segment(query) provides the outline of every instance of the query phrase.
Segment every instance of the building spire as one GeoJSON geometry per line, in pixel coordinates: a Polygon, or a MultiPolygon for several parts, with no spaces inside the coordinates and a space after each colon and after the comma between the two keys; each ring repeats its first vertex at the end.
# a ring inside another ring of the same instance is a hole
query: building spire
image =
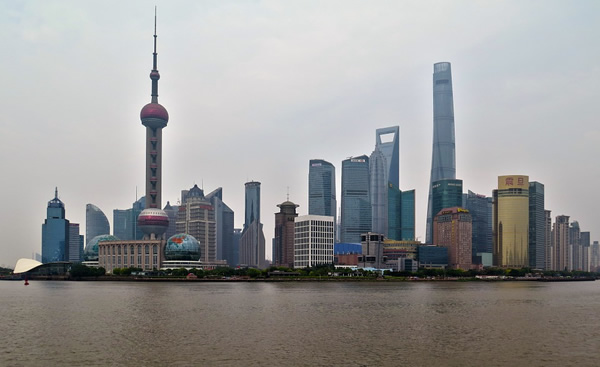
{"type": "Polygon", "coordinates": [[[152,81],[152,85],[151,102],[154,103],[158,103],[158,80],[161,78],[157,69],[157,34],[156,30],[157,18],[157,9],[155,5],[155,14],[154,35],[153,64],[153,68],[150,74],[150,77],[152,81]]]}
{"type": "Polygon", "coordinates": [[[55,199],[58,199],[58,190],[56,186],[55,189],[55,199]]]}

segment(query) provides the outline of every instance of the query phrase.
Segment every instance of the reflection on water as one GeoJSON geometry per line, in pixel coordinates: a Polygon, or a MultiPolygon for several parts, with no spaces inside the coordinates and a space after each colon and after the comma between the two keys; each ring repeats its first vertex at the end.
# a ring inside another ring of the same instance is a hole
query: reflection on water
{"type": "Polygon", "coordinates": [[[171,366],[208,365],[305,365],[366,366],[411,364],[416,365],[486,366],[527,365],[535,366],[598,365],[600,341],[600,282],[552,283],[518,282],[439,282],[367,283],[346,282],[232,283],[63,282],[34,281],[26,288],[19,282],[0,282],[0,366],[23,365],[167,365],[171,366]]]}

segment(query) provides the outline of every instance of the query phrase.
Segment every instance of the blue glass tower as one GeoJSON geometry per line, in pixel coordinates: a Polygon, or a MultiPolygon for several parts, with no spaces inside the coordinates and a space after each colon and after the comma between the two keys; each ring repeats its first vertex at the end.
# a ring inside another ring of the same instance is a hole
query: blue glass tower
{"type": "Polygon", "coordinates": [[[56,187],[54,198],[48,202],[47,211],[47,217],[42,227],[42,262],[45,263],[69,260],[69,222],[65,217],[65,208],[63,203],[58,197],[58,191],[56,187]]]}
{"type": "Polygon", "coordinates": [[[358,157],[348,158],[342,162],[341,226],[340,235],[340,242],[345,243],[360,243],[360,234],[370,232],[372,223],[371,216],[371,210],[369,183],[369,157],[364,155],[358,157]]]}
{"type": "Polygon", "coordinates": [[[309,190],[308,211],[309,215],[317,215],[334,217],[334,223],[337,223],[337,205],[335,179],[335,167],[330,163],[324,160],[318,159],[314,159],[309,161],[309,190]]]}
{"type": "Polygon", "coordinates": [[[432,230],[433,216],[438,213],[433,213],[432,202],[432,184],[436,181],[444,179],[456,179],[455,150],[455,135],[451,65],[448,61],[434,64],[433,83],[433,141],[432,164],[429,189],[426,229],[426,242],[431,244],[432,238],[432,230]]]}
{"type": "Polygon", "coordinates": [[[96,206],[92,204],[86,204],[86,245],[93,238],[99,235],[110,234],[110,228],[108,220],[104,213],[96,206]]]}

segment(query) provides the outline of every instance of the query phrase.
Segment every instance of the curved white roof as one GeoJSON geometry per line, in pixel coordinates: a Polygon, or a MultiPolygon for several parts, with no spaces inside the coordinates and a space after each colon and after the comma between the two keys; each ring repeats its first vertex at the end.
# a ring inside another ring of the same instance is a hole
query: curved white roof
{"type": "Polygon", "coordinates": [[[33,269],[42,265],[44,265],[42,263],[35,260],[24,258],[22,258],[17,261],[15,268],[13,272],[15,274],[27,272],[33,269]]]}

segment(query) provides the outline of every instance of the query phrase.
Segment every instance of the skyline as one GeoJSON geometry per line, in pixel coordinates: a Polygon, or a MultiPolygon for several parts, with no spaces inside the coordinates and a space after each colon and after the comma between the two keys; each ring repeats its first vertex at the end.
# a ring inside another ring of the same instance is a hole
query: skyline
{"type": "MultiPolygon", "coordinates": [[[[308,160],[322,158],[336,166],[337,197],[341,199],[341,160],[371,153],[374,147],[372,136],[377,128],[400,125],[400,188],[417,190],[416,211],[417,237],[424,241],[433,120],[431,84],[434,62],[452,62],[456,137],[457,179],[463,179],[464,188],[490,197],[499,175],[524,174],[546,186],[546,209],[552,210],[552,217],[567,215],[598,240],[600,225],[594,216],[600,194],[593,185],[600,173],[593,170],[593,157],[600,153],[600,129],[595,125],[594,105],[600,69],[595,63],[600,53],[593,40],[599,29],[593,18],[600,6],[589,0],[566,5],[559,2],[500,2],[477,6],[461,2],[394,3],[380,2],[369,6],[356,2],[241,3],[158,2],[158,28],[162,102],[168,107],[172,123],[164,134],[163,205],[176,203],[181,191],[200,183],[207,192],[223,186],[223,201],[235,211],[235,228],[242,228],[244,208],[244,183],[253,180],[262,182],[262,219],[269,257],[277,205],[286,200],[287,188],[300,216],[308,213],[308,160]]],[[[0,95],[5,103],[0,144],[2,176],[12,178],[4,182],[1,197],[8,209],[2,212],[0,264],[12,267],[18,258],[41,252],[41,224],[56,185],[66,208],[66,217],[85,231],[85,206],[89,203],[99,206],[113,227],[112,209],[127,209],[144,190],[144,142],[138,109],[147,103],[154,8],[142,2],[91,4],[64,1],[30,2],[0,4],[1,36],[12,57],[3,61],[6,83],[0,95]]]]}

